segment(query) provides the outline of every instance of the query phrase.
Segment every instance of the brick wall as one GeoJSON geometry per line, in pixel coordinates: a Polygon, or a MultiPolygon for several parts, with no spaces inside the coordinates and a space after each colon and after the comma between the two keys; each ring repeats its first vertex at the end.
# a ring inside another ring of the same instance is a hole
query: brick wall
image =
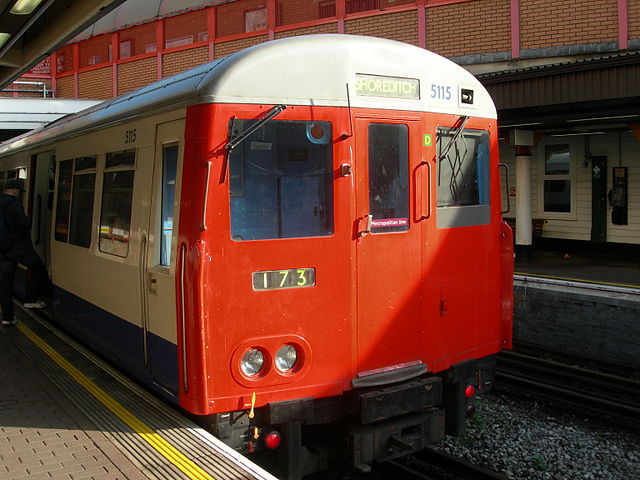
{"type": "MultiPolygon", "coordinates": [[[[281,0],[278,2],[277,23],[279,25],[286,25],[294,23],[298,23],[315,20],[322,17],[321,13],[326,10],[322,5],[322,3],[316,0],[281,0]]],[[[331,10],[335,16],[335,5],[331,10]]]]}
{"type": "Polygon", "coordinates": [[[199,10],[190,13],[168,18],[165,21],[164,31],[165,37],[165,43],[168,48],[179,38],[188,43],[195,43],[206,40],[208,27],[207,22],[207,10],[199,10]]]}
{"type": "Polygon", "coordinates": [[[640,38],[640,0],[631,0],[628,7],[629,23],[629,39],[636,39],[640,38]]]}
{"type": "Polygon", "coordinates": [[[262,43],[267,41],[267,35],[260,35],[260,36],[245,38],[237,40],[226,42],[219,43],[215,45],[214,50],[214,54],[215,58],[219,58],[228,55],[257,44],[262,43]]]}
{"type": "Polygon", "coordinates": [[[68,75],[70,76],[62,77],[57,79],[57,85],[55,93],[56,97],[65,98],[74,98],[74,75],[68,75]]]}
{"type": "Polygon", "coordinates": [[[280,38],[284,38],[303,35],[316,34],[322,34],[337,33],[338,29],[336,23],[329,23],[331,24],[326,24],[309,27],[295,29],[278,32],[274,35],[276,39],[280,38]]]}
{"type": "Polygon", "coordinates": [[[391,39],[414,45],[418,45],[418,27],[417,10],[409,11],[385,14],[345,21],[345,33],[371,36],[391,39]]]}
{"type": "Polygon", "coordinates": [[[92,99],[105,99],[112,98],[112,66],[106,67],[80,73],[78,78],[79,90],[79,98],[92,99]]]}
{"type": "Polygon", "coordinates": [[[118,65],[118,95],[124,94],[146,85],[157,78],[157,61],[156,57],[152,57],[118,65]]]}
{"type": "Polygon", "coordinates": [[[208,46],[201,47],[178,51],[164,55],[163,60],[162,73],[163,77],[171,76],[199,65],[201,65],[209,61],[208,52],[208,46]]]}
{"type": "Polygon", "coordinates": [[[245,14],[249,11],[266,8],[266,0],[244,0],[221,5],[216,10],[216,38],[243,33],[245,32],[245,14]]]}
{"type": "Polygon", "coordinates": [[[460,56],[474,54],[510,51],[511,47],[510,22],[510,0],[483,0],[445,5],[426,9],[426,48],[444,56],[460,56]]]}
{"type": "Polygon", "coordinates": [[[617,41],[617,0],[577,0],[567,1],[545,0],[521,0],[520,11],[521,45],[521,49],[538,48],[617,41]]]}

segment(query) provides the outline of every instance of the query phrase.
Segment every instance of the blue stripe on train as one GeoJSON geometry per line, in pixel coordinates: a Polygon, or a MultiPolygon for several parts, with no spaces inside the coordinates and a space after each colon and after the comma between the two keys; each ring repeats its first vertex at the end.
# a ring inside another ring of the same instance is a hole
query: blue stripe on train
{"type": "Polygon", "coordinates": [[[148,343],[150,366],[144,366],[143,343],[144,333],[142,329],[110,313],[63,289],[53,285],[53,305],[55,322],[59,324],[75,337],[143,383],[160,395],[177,404],[178,372],[178,357],[176,345],[153,334],[148,335],[148,343]]]}

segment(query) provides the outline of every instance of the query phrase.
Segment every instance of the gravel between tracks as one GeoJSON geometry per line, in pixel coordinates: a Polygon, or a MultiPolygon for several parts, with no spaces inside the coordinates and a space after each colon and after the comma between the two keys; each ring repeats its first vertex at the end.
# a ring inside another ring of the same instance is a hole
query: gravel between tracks
{"type": "Polygon", "coordinates": [[[443,450],[473,463],[503,473],[511,479],[524,480],[576,480],[580,479],[607,480],[640,480],[640,431],[611,424],[602,419],[550,408],[546,403],[500,393],[492,392],[479,400],[477,413],[468,423],[468,429],[463,437],[448,437],[437,446],[443,450]]]}

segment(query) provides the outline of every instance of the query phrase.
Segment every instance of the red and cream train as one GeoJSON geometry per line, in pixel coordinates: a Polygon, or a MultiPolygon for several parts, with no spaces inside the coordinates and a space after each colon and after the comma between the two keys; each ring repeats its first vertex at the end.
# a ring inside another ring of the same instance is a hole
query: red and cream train
{"type": "Polygon", "coordinates": [[[64,118],[0,146],[1,175],[26,175],[28,209],[34,224],[34,240],[51,273],[55,320],[143,382],[208,424],[220,438],[244,453],[285,443],[289,478],[314,470],[333,447],[349,452],[354,468],[407,454],[450,433],[461,433],[475,394],[491,387],[495,353],[511,344],[512,294],[512,233],[502,220],[495,106],[483,86],[462,67],[423,49],[384,39],[339,35],[316,35],[263,43],[64,118]],[[319,439],[333,425],[329,447],[319,439]]]}

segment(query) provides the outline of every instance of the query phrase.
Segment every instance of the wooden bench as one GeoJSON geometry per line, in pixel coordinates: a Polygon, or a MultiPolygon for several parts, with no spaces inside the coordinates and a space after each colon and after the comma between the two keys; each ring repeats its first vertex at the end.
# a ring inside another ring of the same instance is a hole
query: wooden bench
{"type": "MultiPolygon", "coordinates": [[[[532,218],[532,238],[540,238],[542,235],[543,227],[546,221],[545,219],[532,218]]],[[[505,218],[505,220],[509,225],[515,234],[516,220],[515,218],[505,218]]],[[[515,236],[514,234],[514,240],[515,236]]]]}

